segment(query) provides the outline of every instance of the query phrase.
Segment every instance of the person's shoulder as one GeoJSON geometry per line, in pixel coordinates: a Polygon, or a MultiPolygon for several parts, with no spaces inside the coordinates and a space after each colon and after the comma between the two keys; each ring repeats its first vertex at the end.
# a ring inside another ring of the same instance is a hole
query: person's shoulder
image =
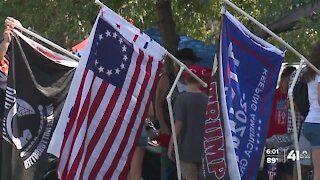
{"type": "Polygon", "coordinates": [[[189,92],[185,91],[182,92],[177,95],[177,98],[181,98],[182,99],[188,96],[189,96],[189,92]]]}
{"type": "Polygon", "coordinates": [[[190,97],[199,98],[208,98],[208,95],[204,93],[195,93],[184,91],[185,92],[181,92],[178,96],[178,97],[183,98],[192,98],[190,97]]]}

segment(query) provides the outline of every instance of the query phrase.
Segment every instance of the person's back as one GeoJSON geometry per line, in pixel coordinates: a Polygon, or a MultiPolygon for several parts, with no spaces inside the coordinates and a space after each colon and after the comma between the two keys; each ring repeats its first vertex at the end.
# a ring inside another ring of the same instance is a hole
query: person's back
{"type": "Polygon", "coordinates": [[[197,92],[186,92],[179,95],[176,100],[174,111],[176,119],[181,119],[183,126],[180,132],[178,139],[179,148],[180,160],[185,161],[197,162],[201,162],[201,160],[203,149],[203,136],[204,130],[205,114],[208,101],[208,97],[206,94],[197,92]]]}
{"type": "MultiPolygon", "coordinates": [[[[189,74],[185,74],[185,78],[187,87],[187,91],[177,96],[174,106],[174,110],[175,126],[176,133],[178,140],[178,148],[180,159],[181,171],[183,178],[187,180],[191,179],[195,180],[200,178],[201,171],[201,167],[203,148],[203,138],[205,118],[206,109],[208,101],[208,96],[202,92],[201,88],[201,84],[196,80],[192,78],[189,74]]],[[[202,68],[198,66],[194,65],[190,66],[190,70],[194,72],[198,77],[202,78],[202,68]]],[[[168,155],[170,159],[175,159],[172,157],[173,147],[173,137],[171,137],[168,150],[168,155]]]]}

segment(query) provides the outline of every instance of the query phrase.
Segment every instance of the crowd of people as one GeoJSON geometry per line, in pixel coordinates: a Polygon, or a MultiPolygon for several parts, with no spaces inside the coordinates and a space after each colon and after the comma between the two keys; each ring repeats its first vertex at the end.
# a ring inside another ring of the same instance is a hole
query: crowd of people
{"type": "MultiPolygon", "coordinates": [[[[175,129],[177,135],[182,177],[187,180],[195,180],[200,179],[203,147],[203,134],[205,114],[208,98],[207,91],[203,89],[200,83],[192,78],[188,73],[184,73],[180,79],[172,96],[175,123],[173,128],[171,126],[168,107],[166,97],[169,91],[172,86],[179,69],[178,65],[174,64],[174,72],[163,72],[160,77],[156,90],[155,97],[153,98],[148,111],[148,121],[152,121],[155,124],[159,123],[160,133],[157,133],[154,128],[143,129],[138,145],[133,155],[127,180],[141,180],[141,175],[144,155],[147,147],[151,140],[156,139],[161,149],[161,180],[168,180],[177,179],[177,175],[171,128],[175,129]]],[[[301,112],[303,107],[295,106],[295,114],[298,131],[300,151],[306,151],[311,154],[311,159],[301,159],[302,171],[302,178],[307,178],[312,172],[314,180],[320,180],[320,75],[316,73],[313,69],[308,66],[301,71],[297,82],[303,83],[307,84],[307,95],[310,106],[307,111],[307,114],[301,112]]],[[[288,92],[289,87],[292,83],[296,70],[293,66],[286,66],[282,72],[280,78],[279,85],[275,92],[273,103],[272,113],[270,116],[267,138],[271,138],[276,135],[289,134],[293,132],[292,117],[289,107],[288,92]]],[[[288,160],[284,162],[279,162],[275,164],[265,164],[264,168],[266,175],[269,179],[297,179],[296,162],[288,160]]],[[[7,71],[2,68],[7,68],[8,64],[6,57],[6,53],[11,40],[13,27],[7,23],[10,22],[22,26],[20,22],[9,16],[6,20],[2,43],[1,41],[0,46],[1,72],[5,74],[0,79],[1,83],[0,85],[1,89],[5,90],[5,76],[7,71]]],[[[203,79],[208,79],[208,70],[194,64],[199,60],[192,49],[186,48],[178,51],[176,57],[187,66],[199,77],[203,79]]],[[[316,68],[320,69],[320,41],[315,45],[310,54],[310,61],[316,68]]],[[[0,96],[4,99],[4,91],[0,96]]],[[[1,111],[1,118],[3,115],[3,108],[1,111]]]]}

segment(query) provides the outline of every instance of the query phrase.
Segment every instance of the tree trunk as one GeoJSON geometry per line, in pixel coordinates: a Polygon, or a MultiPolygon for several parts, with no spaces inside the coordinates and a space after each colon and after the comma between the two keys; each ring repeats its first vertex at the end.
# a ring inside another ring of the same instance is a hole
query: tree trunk
{"type": "MultiPolygon", "coordinates": [[[[309,4],[296,8],[291,12],[288,15],[281,17],[273,22],[272,23],[268,23],[267,27],[275,33],[277,34],[288,31],[292,30],[300,18],[307,17],[312,18],[312,17],[320,12],[320,2],[313,4],[309,4]]],[[[263,31],[264,32],[259,33],[258,32],[259,36],[265,39],[269,37],[270,35],[267,33],[263,31]]]]}
{"type": "MultiPolygon", "coordinates": [[[[156,6],[158,17],[158,25],[160,32],[161,38],[164,46],[168,51],[174,55],[176,54],[178,46],[179,41],[179,37],[175,29],[175,24],[172,13],[171,4],[171,0],[158,0],[156,4],[156,6]]],[[[173,71],[172,60],[166,60],[165,67],[167,72],[172,73],[173,71]]]]}

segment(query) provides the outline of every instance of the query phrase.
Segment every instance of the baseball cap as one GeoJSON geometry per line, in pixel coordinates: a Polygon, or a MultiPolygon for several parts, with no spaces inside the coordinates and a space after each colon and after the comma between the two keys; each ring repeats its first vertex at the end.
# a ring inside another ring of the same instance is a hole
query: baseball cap
{"type": "MultiPolygon", "coordinates": [[[[188,67],[192,72],[200,78],[202,78],[204,74],[204,68],[200,67],[202,66],[196,65],[192,65],[188,67]]],[[[184,73],[184,77],[187,78],[192,78],[192,77],[189,73],[185,71],[184,73]]]]}

